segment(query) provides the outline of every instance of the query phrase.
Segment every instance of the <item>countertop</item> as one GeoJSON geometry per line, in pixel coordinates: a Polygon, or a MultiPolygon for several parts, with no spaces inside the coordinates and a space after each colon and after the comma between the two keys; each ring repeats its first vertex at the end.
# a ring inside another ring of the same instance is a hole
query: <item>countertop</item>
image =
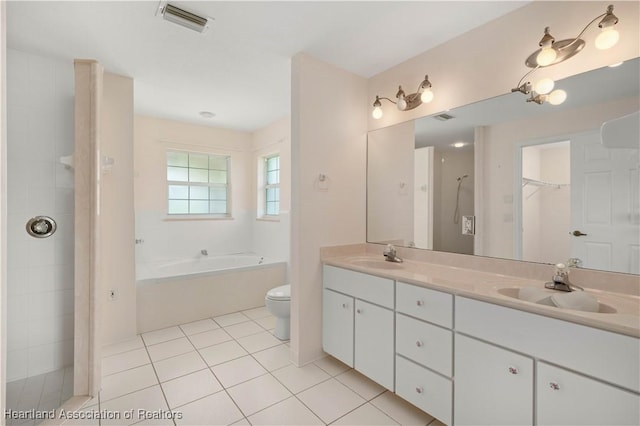
{"type": "Polygon", "coordinates": [[[457,295],[484,301],[507,307],[555,318],[634,337],[640,337],[640,297],[632,295],[604,291],[596,289],[584,288],[587,292],[595,296],[605,309],[615,308],[616,313],[585,312],[542,305],[525,301],[500,293],[500,289],[508,294],[510,289],[515,293],[519,288],[526,287],[544,288],[544,281],[523,278],[443,265],[411,260],[405,260],[401,263],[386,262],[381,255],[376,255],[359,253],[355,254],[325,257],[321,258],[324,264],[387,278],[457,295]]]}

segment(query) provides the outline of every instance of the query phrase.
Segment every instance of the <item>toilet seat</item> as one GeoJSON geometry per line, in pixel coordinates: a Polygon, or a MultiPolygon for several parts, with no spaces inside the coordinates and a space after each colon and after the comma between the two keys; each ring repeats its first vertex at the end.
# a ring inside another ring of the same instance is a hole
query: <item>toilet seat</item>
{"type": "Polygon", "coordinates": [[[268,291],[266,297],[271,300],[278,301],[289,301],[291,297],[290,295],[291,291],[291,285],[284,285],[282,286],[276,287],[268,291]]]}

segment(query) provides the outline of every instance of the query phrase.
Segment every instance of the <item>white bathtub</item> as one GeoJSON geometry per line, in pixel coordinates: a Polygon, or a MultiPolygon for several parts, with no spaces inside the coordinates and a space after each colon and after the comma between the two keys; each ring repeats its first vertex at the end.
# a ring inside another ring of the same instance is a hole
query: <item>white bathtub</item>
{"type": "Polygon", "coordinates": [[[150,331],[257,307],[264,305],[264,298],[267,291],[274,287],[286,284],[286,262],[271,260],[255,254],[236,254],[223,256],[210,256],[161,262],[150,262],[136,266],[137,286],[137,328],[139,333],[150,331]]]}

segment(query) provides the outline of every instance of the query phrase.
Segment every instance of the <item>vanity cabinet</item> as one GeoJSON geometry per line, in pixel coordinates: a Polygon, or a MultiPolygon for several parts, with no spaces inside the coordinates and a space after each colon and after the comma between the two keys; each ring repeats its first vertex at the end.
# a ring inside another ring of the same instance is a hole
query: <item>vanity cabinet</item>
{"type": "Polygon", "coordinates": [[[534,363],[533,359],[463,335],[457,334],[455,341],[455,385],[454,416],[456,425],[533,425],[533,403],[534,363]]]}
{"type": "Polygon", "coordinates": [[[324,265],[323,274],[323,350],[367,376],[387,389],[394,390],[394,281],[357,272],[324,265]]]}

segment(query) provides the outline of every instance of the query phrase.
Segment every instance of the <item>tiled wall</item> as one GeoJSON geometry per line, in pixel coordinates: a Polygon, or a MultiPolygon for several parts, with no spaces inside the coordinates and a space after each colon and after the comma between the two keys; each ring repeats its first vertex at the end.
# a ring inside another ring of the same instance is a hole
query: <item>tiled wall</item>
{"type": "Polygon", "coordinates": [[[73,340],[74,188],[74,173],[60,164],[58,158],[72,154],[74,148],[73,81],[73,62],[66,63],[9,49],[7,53],[8,167],[8,329],[7,380],[11,381],[57,369],[73,363],[73,340]],[[26,220],[37,215],[49,215],[57,221],[58,231],[47,239],[37,239],[29,236],[25,230],[26,220]]]}

